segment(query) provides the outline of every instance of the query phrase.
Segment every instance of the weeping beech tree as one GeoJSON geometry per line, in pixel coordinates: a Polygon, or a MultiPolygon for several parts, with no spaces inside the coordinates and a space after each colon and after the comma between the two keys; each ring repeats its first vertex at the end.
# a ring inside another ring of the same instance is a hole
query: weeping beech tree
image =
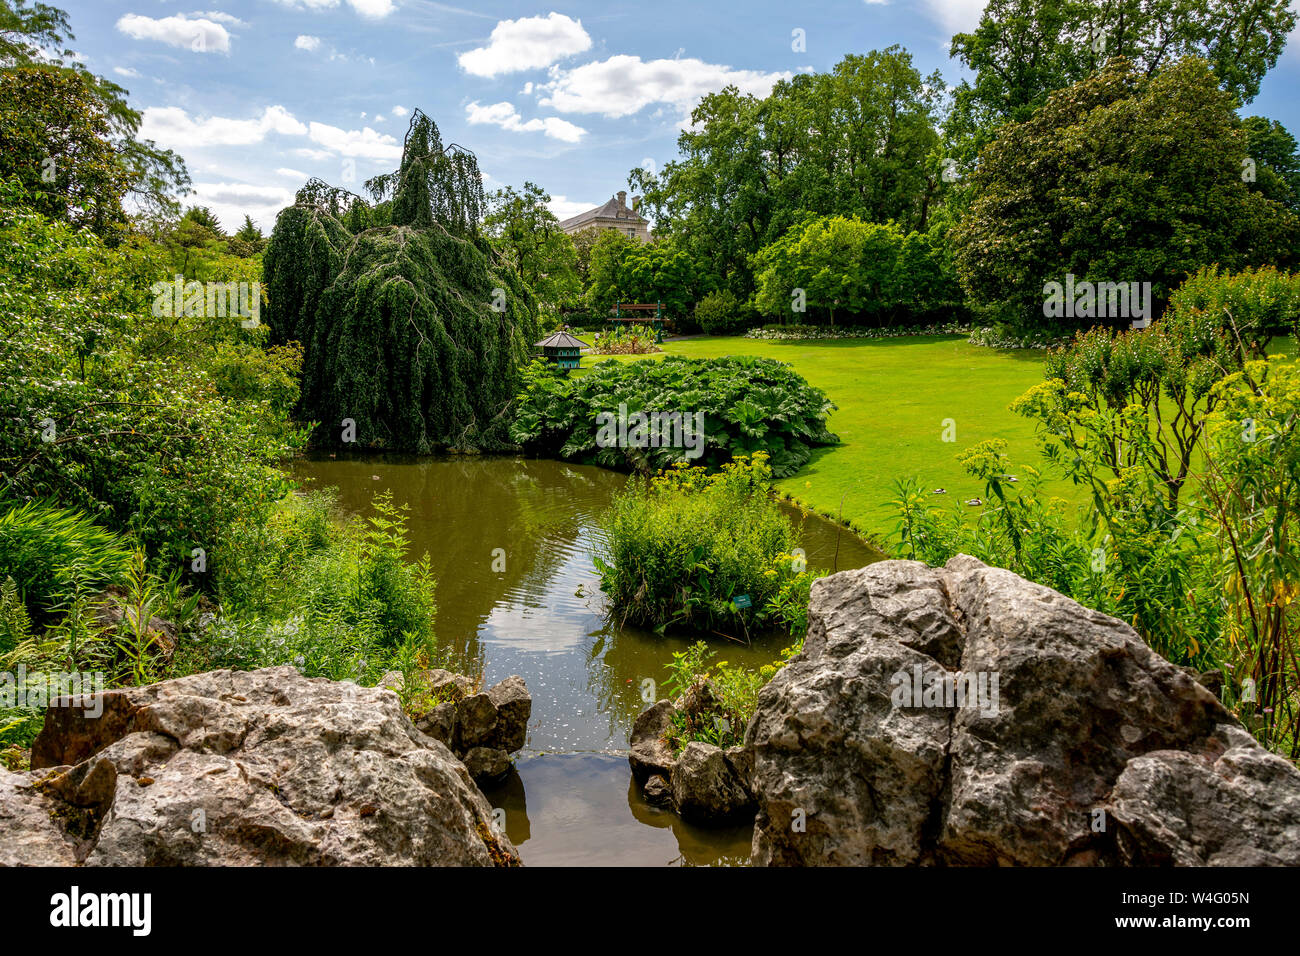
{"type": "Polygon", "coordinates": [[[345,419],[354,420],[356,441],[361,445],[424,453],[438,448],[491,449],[508,445],[506,412],[517,390],[519,366],[527,361],[539,332],[533,294],[496,255],[479,229],[485,202],[475,155],[453,144],[444,147],[433,120],[417,109],[411,119],[399,169],[366,182],[370,200],[313,179],[296,196],[295,205],[280,212],[263,261],[269,305],[265,313],[273,342],[301,341],[304,349],[300,414],[319,423],[316,438],[323,444],[340,444],[345,419]]]}

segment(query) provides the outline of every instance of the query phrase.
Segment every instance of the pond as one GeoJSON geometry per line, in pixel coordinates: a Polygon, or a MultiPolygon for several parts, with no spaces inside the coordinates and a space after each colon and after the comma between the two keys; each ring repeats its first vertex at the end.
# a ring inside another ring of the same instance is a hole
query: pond
{"type": "MultiPolygon", "coordinates": [[[[515,673],[523,677],[534,700],[527,741],[506,781],[484,791],[494,806],[506,809],[506,830],[526,865],[659,865],[744,864],[749,854],[752,827],[700,828],[683,823],[675,814],[645,804],[633,783],[625,754],[632,720],[645,706],[640,690],[646,677],[661,682],[672,653],[688,647],[691,639],[608,625],[591,555],[600,535],[596,520],[628,478],[596,467],[514,457],[347,457],[299,459],[293,473],[317,487],[336,486],[342,507],[363,514],[376,492],[391,491],[396,502],[409,504],[412,556],[428,551],[437,577],[437,634],[440,645],[451,648],[456,660],[480,662],[487,686],[515,673]]],[[[866,565],[882,556],[844,528],[783,505],[803,526],[802,541],[809,567],[842,570],[866,565]]],[[[772,661],[787,642],[779,636],[745,645],[715,641],[720,659],[757,666],[772,661]]]]}

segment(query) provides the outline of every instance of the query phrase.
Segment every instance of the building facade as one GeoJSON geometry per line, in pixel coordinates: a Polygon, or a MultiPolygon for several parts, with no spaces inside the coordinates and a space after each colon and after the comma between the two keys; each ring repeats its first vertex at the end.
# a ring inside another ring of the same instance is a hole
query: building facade
{"type": "Polygon", "coordinates": [[[620,191],[604,204],[560,222],[559,226],[563,232],[571,236],[585,229],[613,229],[631,238],[647,243],[650,239],[649,222],[635,213],[639,197],[632,197],[632,206],[627,206],[627,191],[620,191]]]}

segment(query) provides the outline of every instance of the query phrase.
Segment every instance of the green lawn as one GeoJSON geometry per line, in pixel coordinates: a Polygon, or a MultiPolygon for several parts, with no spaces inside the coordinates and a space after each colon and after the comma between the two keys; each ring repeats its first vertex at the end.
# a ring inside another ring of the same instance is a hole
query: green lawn
{"type": "MultiPolygon", "coordinates": [[[[925,488],[947,488],[947,494],[934,500],[947,503],[983,496],[983,488],[964,473],[954,459],[958,452],[989,437],[1006,439],[1012,465],[1040,463],[1030,422],[1008,412],[1008,405],[1042,377],[1042,353],[1034,350],[1001,351],[969,345],[961,336],[917,337],[877,340],[778,342],[731,337],[705,337],[666,342],[664,354],[614,357],[623,360],[655,359],[669,353],[704,358],[743,354],[776,358],[789,363],[812,384],[822,389],[838,407],[828,422],[843,444],[815,451],[810,463],[795,476],[778,482],[778,489],[806,507],[834,518],[841,512],[851,526],[868,537],[881,538],[892,529],[892,482],[897,477],[917,476],[925,488]],[[956,442],[942,442],[943,420],[950,418],[956,423],[956,442]]],[[[1074,488],[1060,481],[1050,487],[1060,496],[1075,499],[1074,488]]],[[[583,356],[584,368],[610,357],[583,356]]]]}

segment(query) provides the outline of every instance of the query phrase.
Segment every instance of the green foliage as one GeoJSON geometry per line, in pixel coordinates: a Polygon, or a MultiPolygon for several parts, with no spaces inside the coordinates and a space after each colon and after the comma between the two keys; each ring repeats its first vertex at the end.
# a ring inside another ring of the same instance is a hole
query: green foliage
{"type": "Polygon", "coordinates": [[[808,460],[813,447],[837,443],[838,439],[826,429],[826,418],[835,406],[785,363],[765,358],[737,357],[695,360],[669,355],[661,361],[603,361],[582,375],[561,376],[539,361],[527,369],[510,438],[535,453],[616,468],[656,471],[686,459],[685,447],[633,447],[631,442],[602,441],[611,425],[609,416],[617,417],[621,404],[633,412],[679,413],[690,421],[697,412],[704,413],[699,464],[716,468],[737,455],[765,454],[778,478],[794,473],[808,460]]]}
{"type": "Polygon", "coordinates": [[[508,186],[498,190],[488,197],[489,210],[483,221],[484,231],[521,280],[533,292],[542,308],[552,315],[558,314],[561,308],[575,304],[581,291],[577,267],[577,251],[571,238],[559,229],[558,220],[547,206],[551,196],[533,182],[526,182],[521,193],[508,186]]]}
{"type": "Polygon", "coordinates": [[[0,581],[12,581],[31,615],[42,622],[53,616],[71,595],[101,591],[125,577],[132,551],[114,534],[94,524],[82,513],[68,511],[44,503],[26,502],[17,505],[0,503],[0,581]]]}
{"type": "Polygon", "coordinates": [[[708,293],[696,303],[694,311],[695,321],[706,335],[720,335],[737,334],[744,331],[755,323],[757,317],[750,308],[729,290],[725,289],[708,293]]]}
{"type": "Polygon", "coordinates": [[[68,72],[31,68],[0,72],[0,177],[17,179],[31,195],[34,207],[45,216],[90,228],[103,237],[115,236],[127,219],[121,203],[130,179],[109,139],[111,124],[102,104],[80,79],[68,72]]]}
{"type": "Polygon", "coordinates": [[[1230,95],[1220,90],[1204,61],[1188,57],[1147,77],[1131,62],[1115,58],[1101,71],[1053,94],[1028,120],[1005,126],[981,153],[978,166],[967,180],[973,197],[967,216],[951,230],[956,267],[973,307],[1020,330],[1044,326],[1044,284],[1073,274],[1078,282],[1151,281],[1155,315],[1186,275],[1211,262],[1234,270],[1249,264],[1285,263],[1292,254],[1300,224],[1294,215],[1241,181],[1247,141],[1230,95]]]}
{"type": "Polygon", "coordinates": [[[129,242],[109,250],[92,233],[75,231],[25,208],[26,194],[12,182],[0,186],[0,276],[0,379],[7,385],[0,393],[0,494],[9,500],[44,499],[84,513],[99,526],[116,533],[133,532],[151,557],[173,569],[201,546],[220,567],[228,530],[237,518],[260,515],[288,489],[287,479],[274,465],[299,440],[283,416],[293,398],[293,354],[269,355],[262,350],[266,329],[243,329],[237,318],[162,314],[151,301],[150,284],[167,275],[159,247],[129,242]]]}
{"type": "Polygon", "coordinates": [[[699,641],[680,652],[673,652],[671,664],[666,665],[669,675],[664,684],[670,696],[682,703],[702,703],[706,706],[675,712],[668,740],[677,754],[694,740],[725,748],[743,743],[745,729],[757,706],[758,691],[802,649],[802,639],[790,647],[784,648],[779,658],[771,664],[752,669],[730,664],[726,661],[713,661],[715,654],[704,641],[699,641]]]}
{"type": "Polygon", "coordinates": [[[637,324],[633,325],[620,324],[611,329],[595,333],[591,353],[599,355],[634,354],[647,354],[663,351],[655,342],[655,332],[650,326],[637,324]]]}
{"type": "Polygon", "coordinates": [[[1207,415],[1214,411],[1217,400],[1216,383],[1251,360],[1263,358],[1276,331],[1294,326],[1300,311],[1300,278],[1268,268],[1231,274],[1207,267],[1188,279],[1172,296],[1167,314],[1149,329],[1116,333],[1100,327],[1079,334],[1068,347],[1050,352],[1045,363],[1046,381],[1021,397],[1011,409],[1035,420],[1047,459],[1060,466],[1073,481],[1090,489],[1096,514],[1110,514],[1113,481],[1126,488],[1137,474],[1157,482],[1172,513],[1189,478],[1207,415]]]}
{"type": "Polygon", "coordinates": [[[649,480],[635,478],[601,519],[605,535],[596,563],[613,616],[622,622],[654,628],[735,634],[790,621],[791,614],[779,604],[793,580],[811,576],[792,553],[798,541],[797,530],[769,494],[770,469],[763,453],[726,464],[716,475],[680,464],[649,480]],[[749,597],[748,606],[735,600],[741,595],[749,597]]]}
{"type": "Polygon", "coordinates": [[[391,203],[391,224],[354,232],[335,215],[342,203],[309,184],[279,217],[263,261],[270,302],[267,319],[276,342],[302,341],[304,352],[300,414],[320,423],[316,437],[327,444],[340,444],[344,420],[353,420],[360,445],[423,452],[444,446],[490,448],[505,444],[505,412],[517,388],[517,367],[528,359],[538,332],[533,295],[476,230],[485,205],[475,158],[457,147],[443,148],[434,122],[417,110],[409,128],[400,170],[367,183],[375,199],[391,203]]]}
{"type": "Polygon", "coordinates": [[[924,321],[936,313],[950,311],[958,305],[961,297],[938,235],[904,232],[893,223],[879,224],[838,216],[808,220],[755,254],[751,261],[757,281],[756,305],[763,314],[803,320],[802,312],[792,310],[803,307],[826,313],[834,325],[836,313],[853,317],[864,317],[883,325],[903,320],[924,321]]]}
{"type": "Polygon", "coordinates": [[[630,182],[644,193],[643,207],[655,222],[656,235],[679,241],[701,277],[700,293],[723,287],[746,299],[755,289],[750,257],[808,216],[854,216],[870,222],[898,221],[903,231],[926,230],[931,210],[943,192],[936,130],[943,82],[937,73],[923,77],[903,48],[895,47],[846,56],[829,72],[795,76],[777,83],[764,100],[730,87],[704,97],[692,113],[692,123],[678,138],[679,159],[668,163],[658,175],[633,169],[630,182]]]}
{"type": "Polygon", "coordinates": [[[1275,201],[1294,212],[1300,211],[1300,150],[1294,137],[1281,123],[1257,115],[1243,118],[1243,128],[1247,136],[1247,155],[1254,163],[1254,181],[1249,185],[1267,198],[1275,201]]]}
{"type": "Polygon", "coordinates": [[[967,160],[1003,122],[1022,122],[1048,99],[1050,93],[1085,79],[1115,57],[1128,58],[1141,73],[1151,74],[1189,55],[1206,59],[1218,83],[1235,98],[1248,103],[1258,93],[1262,78],[1277,60],[1297,19],[1286,0],[1260,0],[1244,6],[1234,0],[1114,0],[1102,4],[1092,0],[990,0],[973,32],[954,35],[951,50],[976,76],[957,86],[947,132],[959,145],[957,153],[967,160]]]}
{"type": "Polygon", "coordinates": [[[1241,716],[1266,746],[1300,758],[1300,666],[1297,662],[1297,638],[1300,633],[1300,563],[1294,546],[1300,526],[1300,364],[1253,362],[1215,387],[1221,400],[1206,425],[1207,464],[1203,486],[1216,542],[1220,588],[1207,593],[1222,593],[1228,610],[1225,620],[1232,675],[1229,685],[1241,716]],[[1243,693],[1248,680],[1255,695],[1243,693]]]}
{"type": "Polygon", "coordinates": [[[133,218],[141,225],[156,224],[179,212],[177,197],[186,191],[191,181],[183,160],[171,150],[160,149],[151,141],[137,138],[143,115],[128,105],[124,87],[91,73],[68,45],[74,38],[66,12],[52,5],[24,0],[0,0],[0,121],[0,179],[15,177],[32,188],[31,174],[44,172],[44,158],[54,158],[53,182],[40,178],[49,193],[38,198],[43,212],[59,219],[61,211],[90,225],[109,239],[124,220],[121,202],[123,189],[139,212],[133,218]],[[42,151],[40,139],[44,127],[46,144],[42,151]]]}
{"type": "Polygon", "coordinates": [[[349,518],[338,508],[333,490],[288,498],[264,523],[245,523],[237,528],[242,574],[222,580],[220,617],[181,648],[174,667],[181,672],[227,667],[244,668],[292,664],[306,675],[355,680],[369,684],[400,663],[400,656],[422,650],[426,658],[434,653],[435,586],[427,554],[415,563],[408,562],[407,508],[395,505],[388,494],[377,495],[364,522],[349,518]]]}
{"type": "Polygon", "coordinates": [[[674,318],[689,315],[691,304],[700,290],[698,269],[692,259],[679,244],[666,240],[645,243],[611,230],[603,230],[590,252],[588,299],[590,306],[600,314],[611,314],[615,303],[661,303],[665,316],[674,318]]]}

